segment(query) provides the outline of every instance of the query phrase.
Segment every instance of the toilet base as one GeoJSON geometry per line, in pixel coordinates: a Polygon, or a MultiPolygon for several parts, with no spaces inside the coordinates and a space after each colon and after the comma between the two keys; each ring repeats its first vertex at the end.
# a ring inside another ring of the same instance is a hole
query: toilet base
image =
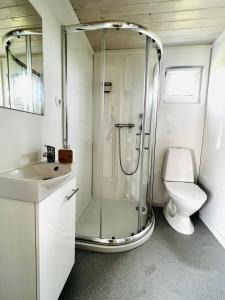
{"type": "Polygon", "coordinates": [[[194,227],[190,217],[180,215],[179,213],[171,214],[170,211],[168,204],[163,210],[165,216],[168,222],[174,229],[180,233],[187,235],[193,234],[194,230],[194,227]]]}

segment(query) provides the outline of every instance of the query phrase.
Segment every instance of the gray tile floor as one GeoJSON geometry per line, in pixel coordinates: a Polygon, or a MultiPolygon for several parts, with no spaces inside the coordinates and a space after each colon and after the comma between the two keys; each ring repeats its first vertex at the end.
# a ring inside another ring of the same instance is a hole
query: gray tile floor
{"type": "Polygon", "coordinates": [[[149,300],[178,300],[225,299],[225,251],[208,230],[202,222],[198,218],[194,217],[195,229],[195,233],[191,236],[184,236],[174,231],[167,223],[162,213],[161,209],[155,209],[156,223],[155,230],[151,238],[142,246],[131,251],[117,254],[101,254],[78,250],[76,252],[76,263],[71,273],[59,299],[62,300],[113,300],[119,299],[128,300],[132,299],[149,300]]]}

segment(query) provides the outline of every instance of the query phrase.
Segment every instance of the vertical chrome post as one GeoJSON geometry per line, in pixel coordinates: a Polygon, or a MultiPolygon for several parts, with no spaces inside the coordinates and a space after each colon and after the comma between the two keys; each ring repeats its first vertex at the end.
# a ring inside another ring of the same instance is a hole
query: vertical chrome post
{"type": "Polygon", "coordinates": [[[143,165],[144,161],[145,133],[146,112],[146,106],[148,94],[149,71],[149,57],[150,37],[146,35],[146,43],[145,62],[144,85],[143,107],[142,130],[141,135],[140,156],[140,171],[139,192],[139,196],[138,217],[138,233],[139,231],[140,233],[142,224],[141,223],[142,204],[143,192],[143,165]]]}
{"type": "Polygon", "coordinates": [[[9,107],[12,108],[11,93],[11,89],[10,74],[10,69],[9,58],[10,60],[9,45],[11,44],[7,44],[5,48],[6,50],[7,66],[7,77],[8,91],[9,103],[9,107]]]}
{"type": "Polygon", "coordinates": [[[155,75],[154,73],[153,90],[153,115],[151,119],[151,124],[152,122],[151,129],[152,134],[151,137],[151,149],[150,170],[149,189],[150,193],[149,198],[149,208],[153,207],[152,206],[153,198],[154,189],[153,191],[154,185],[154,179],[155,159],[155,153],[156,141],[157,121],[158,101],[159,101],[158,96],[159,98],[159,87],[160,67],[160,57],[156,66],[155,75]],[[157,83],[157,85],[155,88],[155,83],[157,83]]]}
{"type": "Polygon", "coordinates": [[[61,86],[62,92],[62,141],[64,149],[68,148],[68,116],[67,97],[67,33],[65,29],[65,26],[62,26],[61,31],[61,45],[62,65],[62,72],[61,70],[62,78],[62,88],[61,86]]]}
{"type": "Polygon", "coordinates": [[[102,223],[103,215],[103,170],[104,156],[103,158],[104,152],[104,96],[105,98],[104,92],[105,72],[105,31],[103,28],[102,33],[102,37],[101,56],[101,123],[100,121],[101,125],[100,148],[100,157],[101,161],[100,166],[101,186],[101,193],[100,198],[101,196],[100,203],[100,238],[103,238],[103,225],[102,223]]]}
{"type": "Polygon", "coordinates": [[[26,51],[27,69],[27,76],[28,86],[27,84],[28,92],[28,99],[26,99],[28,107],[28,111],[31,112],[33,112],[33,100],[32,83],[32,58],[31,41],[31,35],[27,35],[26,37],[25,35],[26,47],[26,51]]]}

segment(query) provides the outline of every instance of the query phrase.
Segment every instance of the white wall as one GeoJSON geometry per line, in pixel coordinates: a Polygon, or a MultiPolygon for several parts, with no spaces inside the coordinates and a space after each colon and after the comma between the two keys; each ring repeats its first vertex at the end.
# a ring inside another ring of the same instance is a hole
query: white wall
{"type": "MultiPolygon", "coordinates": [[[[56,95],[61,95],[61,65],[60,61],[61,57],[60,49],[60,24],[52,12],[50,1],[48,1],[49,6],[43,1],[32,0],[31,2],[43,18],[43,41],[44,71],[45,99],[45,116],[32,115],[32,114],[0,108],[0,118],[1,122],[0,133],[0,139],[1,143],[0,152],[0,171],[17,167],[40,160],[43,150],[43,144],[55,145],[57,147],[61,147],[61,110],[55,107],[54,99],[56,95]]],[[[68,13],[65,10],[65,17],[68,13]]]]}
{"type": "Polygon", "coordinates": [[[200,216],[201,218],[225,248],[225,245],[225,177],[225,100],[225,33],[213,44],[210,75],[209,86],[206,115],[203,148],[200,172],[200,183],[205,187],[208,192],[208,200],[200,212],[200,216]]]}
{"type": "Polygon", "coordinates": [[[68,105],[69,135],[69,143],[75,150],[75,160],[77,163],[77,185],[79,188],[79,193],[77,194],[76,207],[77,219],[86,206],[92,195],[92,111],[93,97],[92,93],[93,83],[93,51],[89,44],[85,38],[84,33],[74,33],[68,35],[68,75],[67,79],[68,83],[68,87],[67,92],[69,101],[68,105]]]}
{"type": "Polygon", "coordinates": [[[40,159],[40,155],[42,148],[42,142],[41,129],[43,120],[41,116],[33,115],[27,113],[23,113],[2,108],[0,108],[0,118],[1,122],[0,131],[0,171],[18,167],[40,159]]]}
{"type": "Polygon", "coordinates": [[[156,154],[154,182],[154,192],[153,203],[158,206],[163,206],[167,200],[167,194],[165,190],[163,182],[161,178],[162,174],[162,169],[165,152],[168,147],[184,147],[192,149],[196,164],[195,177],[197,178],[199,167],[203,132],[205,109],[208,73],[210,54],[210,46],[192,46],[166,47],[164,50],[163,61],[161,75],[161,84],[160,99],[158,111],[158,115],[156,143],[156,154]],[[203,71],[201,95],[201,102],[197,104],[165,104],[163,98],[165,71],[166,67],[183,66],[195,66],[195,65],[204,67],[203,71]]]}
{"type": "Polygon", "coordinates": [[[56,107],[55,102],[55,97],[61,97],[61,24],[64,24],[68,22],[77,22],[76,16],[71,13],[72,12],[67,3],[69,1],[64,1],[56,0],[58,1],[30,0],[31,3],[42,17],[43,37],[44,82],[45,102],[45,115],[42,119],[42,126],[36,129],[36,132],[41,130],[41,145],[46,144],[52,145],[58,148],[62,148],[62,117],[61,108],[56,107]],[[60,10],[65,13],[60,14],[60,10]]]}

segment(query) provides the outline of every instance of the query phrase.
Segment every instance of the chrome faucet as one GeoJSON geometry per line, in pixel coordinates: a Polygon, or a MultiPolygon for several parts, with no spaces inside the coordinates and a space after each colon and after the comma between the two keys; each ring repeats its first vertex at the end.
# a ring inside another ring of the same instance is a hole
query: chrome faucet
{"type": "Polygon", "coordinates": [[[50,163],[54,163],[55,161],[55,147],[47,145],[43,145],[46,147],[47,147],[47,151],[43,153],[43,157],[46,157],[47,158],[47,162],[50,163]]]}

